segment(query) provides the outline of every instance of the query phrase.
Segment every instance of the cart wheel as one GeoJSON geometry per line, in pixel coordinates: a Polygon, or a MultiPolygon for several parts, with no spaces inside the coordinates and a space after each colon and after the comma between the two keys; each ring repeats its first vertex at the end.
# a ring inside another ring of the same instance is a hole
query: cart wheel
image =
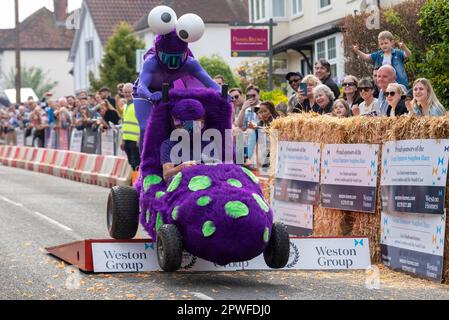
{"type": "Polygon", "coordinates": [[[139,205],[138,194],[134,188],[130,187],[115,186],[111,189],[108,200],[107,211],[107,225],[110,236],[115,239],[130,239],[134,238],[138,230],[139,216],[139,205]]]}
{"type": "Polygon", "coordinates": [[[163,225],[159,230],[157,234],[157,254],[159,265],[161,269],[167,272],[173,272],[179,269],[182,263],[183,249],[182,237],[178,229],[175,225],[163,225]]]}
{"type": "Polygon", "coordinates": [[[289,258],[290,250],[290,244],[289,235],[284,224],[278,222],[273,224],[272,228],[271,235],[268,245],[264,252],[264,258],[266,263],[270,268],[275,269],[280,269],[285,267],[288,262],[289,258]]]}

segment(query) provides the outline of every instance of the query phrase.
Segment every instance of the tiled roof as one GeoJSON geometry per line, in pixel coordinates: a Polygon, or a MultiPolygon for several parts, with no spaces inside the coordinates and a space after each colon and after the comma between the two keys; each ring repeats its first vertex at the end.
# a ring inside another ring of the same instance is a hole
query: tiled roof
{"type": "MultiPolygon", "coordinates": [[[[60,27],[56,25],[53,13],[45,7],[43,7],[24,20],[21,24],[20,39],[21,49],[36,50],[70,50],[74,34],[74,30],[69,30],[64,26],[60,27]]],[[[15,48],[15,29],[4,29],[0,31],[0,50],[10,50],[15,48]]]]}
{"type": "MultiPolygon", "coordinates": [[[[164,4],[170,6],[176,13],[178,18],[187,13],[194,13],[198,15],[203,19],[205,23],[219,23],[242,22],[249,22],[248,7],[248,0],[166,0],[164,4]]],[[[140,31],[148,28],[147,16],[149,12],[141,16],[139,21],[134,26],[135,31],[140,31]]]]}
{"type": "Polygon", "coordinates": [[[126,21],[132,26],[145,14],[148,14],[152,8],[164,2],[160,0],[134,0],[130,1],[118,0],[85,0],[85,3],[93,20],[95,27],[102,43],[104,45],[113,33],[116,26],[121,22],[126,21]]]}

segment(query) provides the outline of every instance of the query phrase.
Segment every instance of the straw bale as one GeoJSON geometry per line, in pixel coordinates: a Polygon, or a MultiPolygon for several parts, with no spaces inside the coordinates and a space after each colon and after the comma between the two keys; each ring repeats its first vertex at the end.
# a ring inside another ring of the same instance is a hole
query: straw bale
{"type": "MultiPolygon", "coordinates": [[[[437,117],[428,117],[406,116],[393,118],[381,117],[356,117],[341,119],[328,116],[320,116],[316,114],[296,114],[288,117],[276,119],[272,124],[271,128],[277,130],[280,141],[291,141],[314,142],[325,144],[354,144],[358,143],[379,144],[389,141],[417,139],[449,139],[449,116],[437,117]]],[[[380,175],[378,179],[377,202],[375,213],[362,213],[325,209],[318,206],[314,206],[314,236],[367,236],[370,241],[372,264],[381,262],[380,229],[380,222],[382,209],[381,200],[380,175]]],[[[444,260],[444,281],[449,284],[449,225],[447,221],[444,260]]],[[[277,150],[275,146],[271,154],[273,160],[272,165],[276,165],[277,150]]],[[[274,182],[274,171],[270,171],[272,175],[269,180],[270,187],[274,182]]],[[[446,192],[446,208],[449,208],[449,192],[446,192]]],[[[379,161],[378,173],[380,171],[381,161],[379,161]]]]}

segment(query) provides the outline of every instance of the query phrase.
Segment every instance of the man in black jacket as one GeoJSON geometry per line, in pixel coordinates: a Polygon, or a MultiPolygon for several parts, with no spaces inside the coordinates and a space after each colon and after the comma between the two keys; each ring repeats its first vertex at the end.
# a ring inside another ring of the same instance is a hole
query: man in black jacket
{"type": "Polygon", "coordinates": [[[338,85],[333,81],[331,71],[331,67],[330,63],[326,60],[325,59],[321,59],[315,63],[315,76],[320,79],[320,81],[331,89],[337,99],[340,95],[340,91],[338,85]]]}

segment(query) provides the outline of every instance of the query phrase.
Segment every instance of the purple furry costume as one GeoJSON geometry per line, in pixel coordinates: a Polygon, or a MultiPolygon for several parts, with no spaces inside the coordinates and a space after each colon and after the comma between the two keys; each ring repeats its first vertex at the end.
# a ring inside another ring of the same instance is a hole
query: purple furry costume
{"type": "MultiPolygon", "coordinates": [[[[177,226],[183,238],[183,245],[186,250],[197,257],[222,265],[234,262],[249,260],[261,254],[267,246],[270,238],[273,220],[272,209],[265,203],[257,178],[248,170],[234,164],[198,165],[184,170],[169,180],[167,185],[162,178],[162,167],[160,159],[161,144],[169,138],[173,129],[172,120],[172,113],[175,108],[176,117],[182,120],[197,120],[194,115],[205,111],[205,129],[217,129],[225,140],[225,130],[232,128],[232,108],[226,99],[222,98],[212,80],[192,57],[188,56],[185,64],[177,72],[165,70],[158,59],[158,55],[150,53],[136,87],[136,93],[146,105],[149,120],[146,124],[141,155],[140,177],[135,186],[140,196],[140,221],[151,237],[155,240],[158,229],[165,224],[173,224],[177,226]],[[148,102],[153,94],[149,90],[160,90],[163,82],[172,84],[176,79],[185,78],[190,74],[214,89],[174,89],[170,91],[168,103],[159,102],[152,105],[148,102]],[[188,99],[196,99],[205,110],[195,110],[195,104],[183,111],[179,108],[188,99]]],[[[166,52],[171,47],[176,49],[167,52],[179,52],[180,46],[185,53],[188,47],[176,42],[172,32],[169,37],[159,36],[156,42],[156,49],[164,47],[166,52]]],[[[225,145],[223,140],[223,158],[225,145]]],[[[142,120],[145,115],[140,114],[142,120]]]]}

